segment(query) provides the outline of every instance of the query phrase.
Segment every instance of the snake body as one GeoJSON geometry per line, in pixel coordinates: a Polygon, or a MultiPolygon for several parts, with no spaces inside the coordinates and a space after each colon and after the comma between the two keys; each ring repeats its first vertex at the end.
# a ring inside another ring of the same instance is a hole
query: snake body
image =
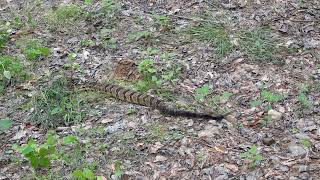
{"type": "Polygon", "coordinates": [[[197,118],[206,119],[217,120],[217,121],[221,120],[226,116],[222,115],[213,115],[204,113],[185,111],[187,110],[181,110],[171,106],[169,103],[163,101],[156,97],[128,89],[121,86],[108,83],[101,84],[96,82],[91,82],[87,83],[88,87],[95,89],[108,93],[114,97],[115,98],[127,102],[144,106],[151,107],[151,108],[159,110],[162,114],[170,116],[178,116],[192,118],[197,118]]]}

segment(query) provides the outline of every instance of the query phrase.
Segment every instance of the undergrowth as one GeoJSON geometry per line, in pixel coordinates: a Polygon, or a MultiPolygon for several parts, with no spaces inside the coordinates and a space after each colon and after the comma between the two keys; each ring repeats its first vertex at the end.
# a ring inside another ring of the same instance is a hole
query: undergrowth
{"type": "Polygon", "coordinates": [[[250,59],[254,61],[259,61],[276,62],[279,60],[276,56],[277,48],[275,41],[271,35],[271,30],[266,28],[260,28],[252,31],[243,31],[240,35],[240,41],[239,45],[241,50],[245,52],[250,59]]]}
{"type": "Polygon", "coordinates": [[[44,57],[45,57],[49,56],[50,52],[50,49],[42,45],[45,43],[42,40],[33,38],[22,38],[17,42],[17,46],[21,49],[28,60],[38,60],[44,57]]]}
{"type": "Polygon", "coordinates": [[[83,10],[78,5],[74,4],[66,4],[64,5],[60,5],[57,9],[49,11],[46,16],[45,18],[47,23],[48,24],[50,29],[55,30],[60,29],[71,26],[75,26],[77,22],[79,22],[83,16],[83,10]]]}
{"type": "Polygon", "coordinates": [[[15,58],[10,56],[2,55],[0,53],[0,94],[4,93],[5,90],[8,84],[14,82],[22,81],[27,79],[28,75],[22,62],[15,58]]]}
{"type": "Polygon", "coordinates": [[[76,92],[72,91],[67,88],[67,81],[63,79],[59,79],[54,81],[46,88],[40,90],[37,95],[33,96],[32,104],[34,111],[32,114],[32,121],[45,127],[55,127],[61,125],[68,125],[81,122],[85,114],[82,110],[83,105],[83,101],[78,97],[76,92]]]}
{"type": "Polygon", "coordinates": [[[213,44],[215,48],[215,52],[219,57],[223,57],[229,53],[233,50],[233,46],[231,42],[228,34],[226,30],[223,26],[215,24],[207,23],[203,23],[202,25],[196,26],[191,27],[185,31],[187,32],[186,33],[191,35],[193,37],[201,41],[205,41],[213,44]]]}

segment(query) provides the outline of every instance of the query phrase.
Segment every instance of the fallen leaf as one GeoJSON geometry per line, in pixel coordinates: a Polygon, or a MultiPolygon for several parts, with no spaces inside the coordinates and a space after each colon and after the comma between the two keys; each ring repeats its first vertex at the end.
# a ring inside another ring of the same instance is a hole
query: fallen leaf
{"type": "Polygon", "coordinates": [[[158,150],[162,147],[164,146],[159,142],[157,142],[153,145],[151,145],[150,149],[150,153],[153,154],[157,153],[158,150]]]}

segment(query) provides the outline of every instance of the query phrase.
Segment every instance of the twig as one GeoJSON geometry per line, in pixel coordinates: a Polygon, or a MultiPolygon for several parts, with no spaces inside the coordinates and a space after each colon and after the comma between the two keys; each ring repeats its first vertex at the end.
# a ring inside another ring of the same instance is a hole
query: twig
{"type": "Polygon", "coordinates": [[[195,21],[208,22],[206,23],[211,22],[203,19],[195,18],[187,17],[179,15],[169,14],[169,16],[177,17],[178,18],[185,19],[193,21],[195,21]]]}
{"type": "Polygon", "coordinates": [[[290,21],[295,22],[320,22],[320,20],[314,19],[316,20],[299,20],[293,19],[289,19],[290,21]]]}

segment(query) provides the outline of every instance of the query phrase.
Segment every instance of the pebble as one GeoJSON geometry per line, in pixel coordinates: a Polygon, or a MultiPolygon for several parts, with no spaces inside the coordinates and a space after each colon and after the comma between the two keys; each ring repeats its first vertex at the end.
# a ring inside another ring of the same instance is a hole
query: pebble
{"type": "Polygon", "coordinates": [[[279,112],[275,110],[272,109],[268,111],[268,116],[271,117],[272,120],[276,120],[276,121],[281,119],[282,117],[282,113],[279,112]]]}
{"type": "Polygon", "coordinates": [[[289,152],[294,156],[302,156],[306,154],[307,152],[303,147],[295,144],[290,144],[288,147],[289,152]]]}
{"type": "Polygon", "coordinates": [[[299,168],[299,173],[306,172],[308,171],[308,166],[306,165],[300,165],[299,168]]]}
{"type": "Polygon", "coordinates": [[[158,154],[155,158],[154,162],[160,162],[165,161],[168,159],[166,157],[159,155],[158,154]]]}
{"type": "Polygon", "coordinates": [[[275,140],[273,138],[269,137],[266,137],[262,139],[263,144],[269,146],[275,143],[275,140]]]}
{"type": "Polygon", "coordinates": [[[217,127],[213,126],[207,126],[206,125],[205,130],[203,130],[198,133],[198,137],[213,137],[217,134],[219,134],[219,129],[217,127]]]}
{"type": "Polygon", "coordinates": [[[320,137],[320,128],[318,128],[316,132],[316,135],[320,137]]]}
{"type": "Polygon", "coordinates": [[[120,130],[121,129],[123,129],[124,125],[125,124],[121,123],[118,122],[113,125],[109,125],[111,126],[106,127],[105,131],[108,133],[113,133],[120,130]]]}
{"type": "Polygon", "coordinates": [[[222,174],[224,175],[220,175],[214,179],[218,180],[225,180],[229,179],[227,174],[222,174]]]}
{"type": "Polygon", "coordinates": [[[309,178],[309,174],[305,172],[303,174],[302,172],[299,176],[300,179],[304,180],[308,180],[309,178]]]}
{"type": "Polygon", "coordinates": [[[288,180],[298,180],[300,179],[294,176],[292,176],[288,178],[290,179],[288,180]]]}
{"type": "Polygon", "coordinates": [[[285,172],[289,171],[289,168],[287,166],[283,166],[283,165],[279,167],[279,170],[283,172],[285,172]]]}
{"type": "Polygon", "coordinates": [[[295,137],[301,140],[302,139],[310,139],[310,137],[304,133],[299,133],[295,134],[295,137]]]}

